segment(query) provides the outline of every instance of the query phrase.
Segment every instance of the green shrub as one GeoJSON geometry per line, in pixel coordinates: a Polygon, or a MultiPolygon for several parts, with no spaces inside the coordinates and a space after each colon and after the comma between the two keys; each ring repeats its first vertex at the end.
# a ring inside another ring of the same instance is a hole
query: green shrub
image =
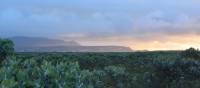
{"type": "Polygon", "coordinates": [[[14,44],[11,40],[5,39],[0,39],[0,62],[1,62],[8,56],[13,54],[14,52],[14,44]]]}
{"type": "Polygon", "coordinates": [[[194,83],[197,79],[199,82],[200,74],[200,64],[199,62],[194,60],[181,59],[177,59],[173,61],[158,61],[158,62],[154,64],[155,68],[155,75],[156,73],[155,79],[157,79],[153,81],[157,81],[157,86],[160,88],[188,88],[188,86],[193,86],[191,85],[196,83],[194,83]]]}
{"type": "Polygon", "coordinates": [[[186,50],[181,53],[181,56],[185,58],[199,59],[200,57],[199,52],[200,51],[193,48],[190,48],[186,50]]]}

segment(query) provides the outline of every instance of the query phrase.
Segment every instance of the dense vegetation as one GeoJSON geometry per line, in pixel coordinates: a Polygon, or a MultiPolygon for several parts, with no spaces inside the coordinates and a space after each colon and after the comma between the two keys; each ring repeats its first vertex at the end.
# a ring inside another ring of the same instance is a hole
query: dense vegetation
{"type": "MultiPolygon", "coordinates": [[[[200,63],[197,57],[190,57],[190,54],[187,53],[192,51],[187,50],[183,52],[177,51],[155,52],[145,52],[123,53],[22,53],[8,54],[3,57],[0,69],[0,88],[200,88],[200,63]]],[[[198,50],[194,49],[195,53],[199,54],[198,50]]],[[[9,47],[12,47],[12,43],[10,43],[9,47]]],[[[5,45],[1,45],[2,48],[5,45]]],[[[7,52],[5,48],[4,52],[7,52]]]]}
{"type": "Polygon", "coordinates": [[[14,52],[14,45],[12,41],[7,39],[1,39],[0,37],[0,61],[3,61],[6,57],[7,56],[12,55],[14,52]]]}

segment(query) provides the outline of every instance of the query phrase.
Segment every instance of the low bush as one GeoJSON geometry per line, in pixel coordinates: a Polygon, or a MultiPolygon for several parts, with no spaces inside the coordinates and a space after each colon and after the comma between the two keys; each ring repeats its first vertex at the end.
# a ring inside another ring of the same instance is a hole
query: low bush
{"type": "Polygon", "coordinates": [[[0,39],[0,62],[1,62],[5,59],[7,58],[5,57],[12,55],[14,52],[14,44],[11,40],[5,39],[0,39]]]}
{"type": "Polygon", "coordinates": [[[181,56],[185,58],[188,58],[197,59],[195,60],[200,59],[200,57],[199,52],[200,54],[199,50],[192,48],[190,48],[186,50],[182,52],[181,51],[181,56]]]}

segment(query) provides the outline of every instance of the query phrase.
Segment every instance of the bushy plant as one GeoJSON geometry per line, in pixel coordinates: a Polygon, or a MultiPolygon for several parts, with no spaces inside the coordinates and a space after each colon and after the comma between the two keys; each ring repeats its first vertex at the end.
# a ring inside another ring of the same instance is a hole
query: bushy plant
{"type": "Polygon", "coordinates": [[[23,61],[22,61],[18,58],[19,59],[13,58],[9,58],[5,60],[5,64],[4,62],[3,65],[0,69],[0,88],[76,88],[76,86],[81,84],[81,83],[77,81],[80,80],[78,77],[80,73],[78,63],[74,62],[66,61],[68,62],[60,62],[56,64],[52,64],[52,62],[50,61],[42,60],[42,64],[40,65],[35,65],[35,63],[34,59],[27,59],[23,61]]]}
{"type": "Polygon", "coordinates": [[[186,58],[199,59],[200,57],[199,52],[200,54],[199,50],[198,50],[194,48],[190,48],[186,50],[182,52],[181,51],[181,56],[186,58]]]}
{"type": "Polygon", "coordinates": [[[200,63],[197,61],[193,60],[181,59],[180,58],[173,61],[158,61],[158,62],[154,64],[155,68],[155,75],[156,73],[155,79],[157,79],[153,81],[157,81],[157,86],[160,88],[189,88],[187,87],[193,84],[195,84],[191,81],[199,80],[200,76],[200,63]]]}
{"type": "Polygon", "coordinates": [[[0,39],[0,63],[2,61],[8,56],[14,53],[14,44],[11,40],[7,39],[0,39]]]}

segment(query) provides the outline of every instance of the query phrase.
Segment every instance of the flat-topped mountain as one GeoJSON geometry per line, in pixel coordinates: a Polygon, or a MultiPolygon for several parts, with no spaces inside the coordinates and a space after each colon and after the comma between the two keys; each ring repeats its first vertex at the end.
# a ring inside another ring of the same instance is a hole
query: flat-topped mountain
{"type": "Polygon", "coordinates": [[[75,41],[66,41],[55,39],[44,38],[38,37],[11,37],[13,38],[9,38],[15,43],[15,51],[18,52],[132,52],[132,51],[129,47],[119,46],[83,46],[78,43],[75,41]]]}

